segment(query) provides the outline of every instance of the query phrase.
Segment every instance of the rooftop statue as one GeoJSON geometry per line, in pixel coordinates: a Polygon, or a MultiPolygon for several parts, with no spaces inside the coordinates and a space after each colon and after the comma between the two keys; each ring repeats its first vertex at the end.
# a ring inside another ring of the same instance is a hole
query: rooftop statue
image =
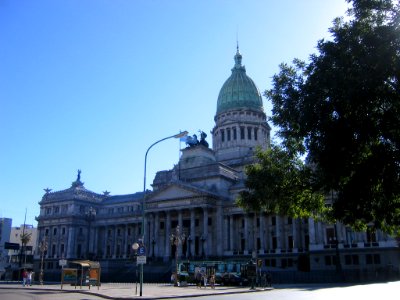
{"type": "Polygon", "coordinates": [[[201,131],[199,131],[200,133],[200,142],[198,139],[196,134],[195,134],[192,136],[187,136],[186,139],[186,145],[188,145],[188,147],[194,147],[198,145],[202,145],[208,148],[209,146],[208,142],[204,139],[208,136],[207,135],[205,132],[201,131]]]}

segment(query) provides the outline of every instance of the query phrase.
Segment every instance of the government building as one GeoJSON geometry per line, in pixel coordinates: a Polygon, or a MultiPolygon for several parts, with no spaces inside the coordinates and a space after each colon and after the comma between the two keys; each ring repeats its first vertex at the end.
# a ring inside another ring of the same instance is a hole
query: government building
{"type": "MultiPolygon", "coordinates": [[[[212,147],[208,145],[205,132],[201,134],[200,140],[193,136],[173,169],[158,171],[152,183],[152,191],[147,191],[143,209],[143,192],[124,195],[111,195],[107,193],[97,193],[87,190],[81,180],[79,171],[76,179],[69,188],[59,191],[47,190],[40,202],[40,214],[37,218],[38,224],[38,241],[43,247],[35,255],[37,270],[43,257],[45,278],[60,278],[60,259],[70,261],[88,259],[100,262],[103,280],[133,281],[136,268],[132,245],[139,241],[145,244],[147,261],[144,267],[145,280],[161,280],[169,277],[174,268],[175,259],[184,260],[223,260],[246,261],[257,259],[260,263],[260,269],[272,272],[274,282],[313,282],[337,280],[339,271],[341,280],[358,281],[398,278],[400,254],[398,240],[372,227],[365,232],[356,232],[342,223],[328,224],[310,219],[293,219],[286,216],[268,215],[262,212],[245,212],[234,203],[238,195],[244,188],[244,167],[254,162],[254,149],[259,146],[266,150],[269,146],[271,129],[267,122],[261,95],[253,80],[247,75],[239,49],[237,49],[231,74],[222,87],[218,96],[214,128],[211,129],[212,147]],[[145,235],[142,241],[142,222],[144,218],[145,235]]],[[[327,205],[332,200],[327,197],[327,205]]]]}

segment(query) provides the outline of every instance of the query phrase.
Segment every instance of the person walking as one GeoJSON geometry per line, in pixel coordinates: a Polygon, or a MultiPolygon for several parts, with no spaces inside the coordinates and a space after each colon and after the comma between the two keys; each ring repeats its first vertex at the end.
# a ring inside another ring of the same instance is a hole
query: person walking
{"type": "Polygon", "coordinates": [[[210,287],[213,289],[215,289],[215,274],[212,274],[210,277],[210,282],[209,280],[210,284],[210,287]]]}
{"type": "Polygon", "coordinates": [[[27,274],[27,285],[32,286],[33,271],[28,271],[27,274]]]}
{"type": "Polygon", "coordinates": [[[28,277],[27,270],[25,269],[23,269],[22,274],[22,281],[24,288],[27,282],[27,275],[28,277]]]}
{"type": "Polygon", "coordinates": [[[203,273],[203,276],[204,288],[208,287],[207,286],[207,278],[208,280],[207,275],[206,273],[203,273]]]}
{"type": "Polygon", "coordinates": [[[201,290],[201,282],[202,276],[200,272],[201,271],[196,271],[195,277],[197,288],[200,288],[201,290]]]}

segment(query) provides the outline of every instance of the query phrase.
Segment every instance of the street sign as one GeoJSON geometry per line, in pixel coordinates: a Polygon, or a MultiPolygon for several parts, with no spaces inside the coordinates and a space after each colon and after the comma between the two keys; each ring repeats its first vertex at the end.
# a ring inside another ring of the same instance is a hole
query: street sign
{"type": "Polygon", "coordinates": [[[146,264],[146,258],[148,257],[144,256],[137,256],[137,264],[146,264]]]}
{"type": "Polygon", "coordinates": [[[144,256],[146,254],[146,250],[145,247],[142,246],[138,248],[138,256],[144,256]]]}
{"type": "Polygon", "coordinates": [[[67,260],[63,259],[60,259],[59,262],[59,266],[63,267],[67,265],[67,260]]]}

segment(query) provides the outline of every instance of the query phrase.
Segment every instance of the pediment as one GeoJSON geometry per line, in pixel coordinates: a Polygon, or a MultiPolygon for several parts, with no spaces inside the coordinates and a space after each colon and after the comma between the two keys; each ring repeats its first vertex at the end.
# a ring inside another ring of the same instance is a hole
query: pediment
{"type": "Polygon", "coordinates": [[[150,202],[161,201],[183,198],[189,198],[196,197],[201,195],[201,191],[196,191],[196,189],[192,188],[183,187],[178,185],[171,185],[161,190],[156,192],[149,197],[147,201],[150,202]]]}

